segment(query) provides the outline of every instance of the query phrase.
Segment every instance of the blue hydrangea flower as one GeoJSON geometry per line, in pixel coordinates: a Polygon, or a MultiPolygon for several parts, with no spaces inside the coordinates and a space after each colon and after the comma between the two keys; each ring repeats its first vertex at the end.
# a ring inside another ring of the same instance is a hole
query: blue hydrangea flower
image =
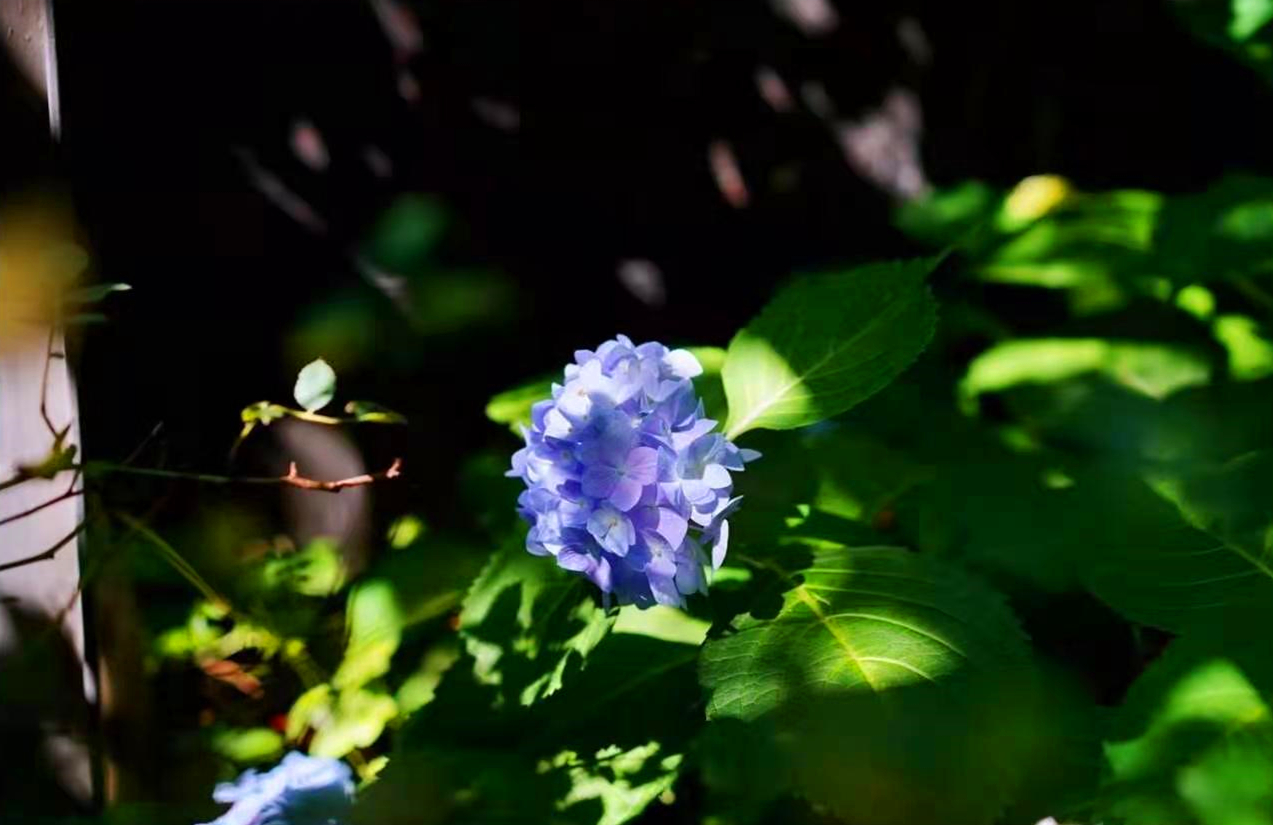
{"type": "Polygon", "coordinates": [[[534,554],[554,557],[560,567],[585,576],[621,604],[684,606],[686,595],[707,590],[706,568],[718,569],[725,557],[729,536],[727,517],[737,506],[731,475],[760,454],[738,448],[715,430],[716,422],[706,417],[691,380],[703,372],[694,355],[653,342],[637,345],[621,334],[592,351],[580,350],[564,372],[564,384],[553,384],[551,398],[533,405],[531,428],[524,430],[525,446],[514,454],[509,475],[523,480],[528,488],[518,497],[519,512],[530,524],[526,549],[534,554]]]}
{"type": "Polygon", "coordinates": [[[354,798],[354,784],[349,766],[339,760],[313,757],[298,753],[289,753],[275,768],[263,774],[249,770],[232,783],[221,783],[214,788],[213,799],[218,802],[232,804],[232,808],[210,825],[348,825],[354,798]]]}

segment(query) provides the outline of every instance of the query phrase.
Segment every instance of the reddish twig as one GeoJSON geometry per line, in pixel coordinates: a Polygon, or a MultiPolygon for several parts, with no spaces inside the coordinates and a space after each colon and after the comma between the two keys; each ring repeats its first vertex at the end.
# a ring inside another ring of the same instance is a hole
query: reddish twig
{"type": "Polygon", "coordinates": [[[393,479],[401,475],[401,459],[395,458],[390,467],[381,473],[371,474],[364,474],[334,481],[321,481],[307,478],[300,476],[295,462],[290,463],[288,473],[279,480],[283,483],[303,489],[337,492],[347,487],[361,486],[373,483],[380,479],[393,479]]]}

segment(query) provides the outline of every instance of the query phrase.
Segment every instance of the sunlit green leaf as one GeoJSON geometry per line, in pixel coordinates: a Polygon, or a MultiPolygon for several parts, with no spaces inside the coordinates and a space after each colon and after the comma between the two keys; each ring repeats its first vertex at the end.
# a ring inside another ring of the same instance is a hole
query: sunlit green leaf
{"type": "Polygon", "coordinates": [[[552,379],[545,378],[535,380],[493,396],[487,405],[485,410],[487,418],[496,423],[508,425],[515,434],[520,434],[521,427],[529,427],[531,420],[531,409],[535,403],[550,398],[552,379]]]}
{"type": "Polygon", "coordinates": [[[972,181],[934,191],[920,198],[908,199],[898,206],[894,214],[894,221],[903,232],[936,248],[954,245],[965,245],[974,240],[972,233],[983,224],[988,223],[1003,197],[983,182],[972,181]]]}
{"type": "Polygon", "coordinates": [[[665,606],[657,605],[646,609],[640,609],[634,606],[628,606],[621,609],[613,628],[614,633],[627,633],[647,636],[668,641],[697,645],[704,641],[709,626],[708,622],[695,618],[680,610],[665,606]]]}
{"type": "Polygon", "coordinates": [[[391,524],[387,535],[390,546],[396,550],[407,548],[427,533],[427,526],[421,518],[413,514],[408,514],[400,517],[391,524]]]}
{"type": "Polygon", "coordinates": [[[985,392],[997,392],[1025,382],[1045,383],[1054,382],[1091,372],[1098,372],[1127,388],[1153,398],[1162,398],[1184,387],[1206,384],[1210,378],[1210,365],[1206,358],[1192,351],[1153,343],[1128,342],[1089,338],[1019,339],[997,345],[979,356],[973,361],[961,386],[961,393],[969,400],[985,392]]]}
{"type": "Polygon", "coordinates": [[[1237,41],[1243,41],[1249,39],[1261,29],[1273,21],[1273,0],[1231,0],[1232,8],[1232,15],[1228,31],[1231,38],[1237,41]]]}
{"type": "Polygon", "coordinates": [[[286,416],[286,409],[280,405],[265,401],[261,401],[244,408],[241,413],[241,419],[246,424],[262,423],[260,424],[267,425],[286,416]]]}
{"type": "Polygon", "coordinates": [[[699,675],[709,693],[708,719],[770,720],[776,727],[774,746],[791,765],[798,790],[849,820],[877,823],[990,822],[1021,778],[1017,769],[1022,743],[1017,727],[1034,702],[1025,641],[1012,615],[992,591],[952,568],[896,548],[839,548],[815,552],[811,564],[795,572],[776,612],[747,616],[704,646],[699,675]]]}
{"type": "Polygon", "coordinates": [[[1165,821],[1185,825],[1228,825],[1273,823],[1273,667],[1267,654],[1267,613],[1235,614],[1172,643],[1166,654],[1136,681],[1115,718],[1115,727],[1105,748],[1112,774],[1101,797],[1104,813],[1132,825],[1159,825],[1165,821]]]}
{"type": "Polygon", "coordinates": [[[789,429],[807,425],[843,412],[881,389],[903,371],[926,346],[935,325],[936,306],[923,281],[934,265],[930,259],[910,262],[868,265],[840,273],[803,276],[780,291],[758,317],[732,339],[722,373],[730,410],[726,430],[731,439],[753,428],[789,429]]]}
{"type": "Polygon", "coordinates": [[[321,537],[311,541],[304,547],[292,553],[267,559],[260,567],[259,574],[263,587],[269,590],[283,588],[302,595],[320,597],[332,595],[344,586],[346,573],[340,548],[332,539],[321,537]]]}
{"type": "Polygon", "coordinates": [[[1225,315],[1216,319],[1214,327],[1215,336],[1224,346],[1228,353],[1230,376],[1236,380],[1243,381],[1257,380],[1273,375],[1273,343],[1261,333],[1260,326],[1250,317],[1238,315],[1225,315]]]}
{"type": "Polygon", "coordinates": [[[309,729],[316,729],[326,724],[331,715],[335,698],[330,684],[324,683],[311,688],[300,695],[293,703],[287,715],[285,732],[287,740],[298,741],[309,729]]]}
{"type": "Polygon", "coordinates": [[[580,667],[586,657],[609,631],[614,620],[596,603],[589,585],[582,578],[569,574],[547,560],[527,553],[518,537],[496,552],[465,596],[460,617],[460,630],[475,661],[477,676],[484,682],[500,685],[508,700],[527,705],[559,689],[568,670],[580,667]]]}
{"type": "Polygon", "coordinates": [[[237,764],[244,765],[253,765],[273,761],[283,753],[284,737],[272,728],[249,728],[247,729],[224,729],[213,734],[212,741],[212,749],[221,756],[237,764]]]}
{"type": "Polygon", "coordinates": [[[312,755],[339,758],[358,748],[370,747],[379,739],[387,724],[398,715],[398,707],[392,696],[362,689],[342,690],[330,708],[330,715],[323,718],[320,724],[315,725],[315,733],[309,748],[312,755]]]}
{"type": "Polygon", "coordinates": [[[574,759],[572,754],[564,754],[552,763],[554,767],[565,770],[573,785],[560,804],[568,817],[577,811],[581,819],[601,825],[621,825],[641,814],[651,803],[670,792],[677,777],[682,758],[679,754],[663,755],[657,743],[646,745],[587,761],[574,759]],[[595,819],[592,813],[598,802],[601,807],[601,816],[595,819]]]}
{"type": "Polygon", "coordinates": [[[411,713],[432,701],[437,687],[444,675],[460,657],[458,646],[449,643],[436,646],[428,651],[423,658],[419,667],[402,683],[395,697],[402,713],[411,713]]]}
{"type": "Polygon", "coordinates": [[[350,401],[345,406],[345,412],[354,417],[357,421],[365,423],[402,424],[407,423],[407,419],[402,415],[372,402],[362,401],[350,401]]]}
{"type": "Polygon", "coordinates": [[[336,381],[336,374],[329,364],[321,358],[308,363],[298,374],[294,392],[297,403],[308,412],[314,412],[326,406],[334,397],[336,381]]]}
{"type": "Polygon", "coordinates": [[[344,659],[333,677],[333,684],[340,689],[359,687],[387,672],[392,658],[400,643],[404,620],[394,587],[384,579],[370,579],[362,582],[350,593],[347,609],[347,621],[349,628],[349,640],[344,659]]]}

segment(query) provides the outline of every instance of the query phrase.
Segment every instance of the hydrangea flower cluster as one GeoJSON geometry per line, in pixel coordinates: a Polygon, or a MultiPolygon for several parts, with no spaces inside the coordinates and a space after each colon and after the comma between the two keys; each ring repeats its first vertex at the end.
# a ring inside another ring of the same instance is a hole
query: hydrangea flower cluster
{"type": "Polygon", "coordinates": [[[637,345],[622,334],[593,350],[579,350],[564,372],[564,384],[553,384],[551,398],[534,405],[524,447],[513,456],[510,475],[524,480],[527,488],[518,498],[519,512],[531,525],[526,546],[532,554],[552,556],[560,567],[587,577],[621,604],[684,606],[686,595],[707,590],[706,568],[718,569],[726,554],[729,536],[728,516],[737,505],[731,475],[760,454],[740,449],[714,430],[716,421],[706,418],[692,381],[703,369],[692,353],[653,342],[637,345]]]}
{"type": "Polygon", "coordinates": [[[289,753],[275,768],[263,774],[249,770],[233,783],[221,783],[214,788],[213,799],[221,803],[232,803],[232,808],[210,825],[347,825],[352,809],[355,789],[350,768],[339,760],[289,753]]]}

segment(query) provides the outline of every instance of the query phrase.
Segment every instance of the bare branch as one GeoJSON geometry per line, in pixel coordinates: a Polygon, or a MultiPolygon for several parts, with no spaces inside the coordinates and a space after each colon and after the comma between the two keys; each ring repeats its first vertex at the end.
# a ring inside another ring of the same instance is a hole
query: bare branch
{"type": "Polygon", "coordinates": [[[364,474],[334,481],[318,481],[300,476],[295,462],[290,462],[288,474],[280,480],[285,483],[303,489],[337,492],[347,487],[361,486],[373,483],[381,479],[393,479],[401,475],[401,459],[395,459],[387,470],[374,474],[364,474]]]}
{"type": "Polygon", "coordinates": [[[0,572],[2,572],[29,564],[52,559],[60,549],[75,539],[78,534],[85,528],[87,521],[81,521],[71,532],[48,549],[40,553],[30,557],[0,564],[0,572]]]}
{"type": "Polygon", "coordinates": [[[84,488],[78,489],[69,489],[65,492],[46,501],[32,507],[26,510],[0,519],[0,526],[22,519],[60,502],[80,495],[84,493],[84,488]]]}
{"type": "Polygon", "coordinates": [[[192,481],[211,484],[284,485],[303,489],[337,493],[346,488],[372,484],[378,481],[398,478],[401,474],[402,460],[396,457],[390,467],[381,472],[360,475],[338,480],[323,480],[311,479],[300,475],[295,462],[290,463],[288,473],[284,476],[268,477],[227,476],[148,468],[134,467],[105,463],[94,463],[73,467],[89,474],[99,473],[106,474],[114,473],[192,481]]]}

